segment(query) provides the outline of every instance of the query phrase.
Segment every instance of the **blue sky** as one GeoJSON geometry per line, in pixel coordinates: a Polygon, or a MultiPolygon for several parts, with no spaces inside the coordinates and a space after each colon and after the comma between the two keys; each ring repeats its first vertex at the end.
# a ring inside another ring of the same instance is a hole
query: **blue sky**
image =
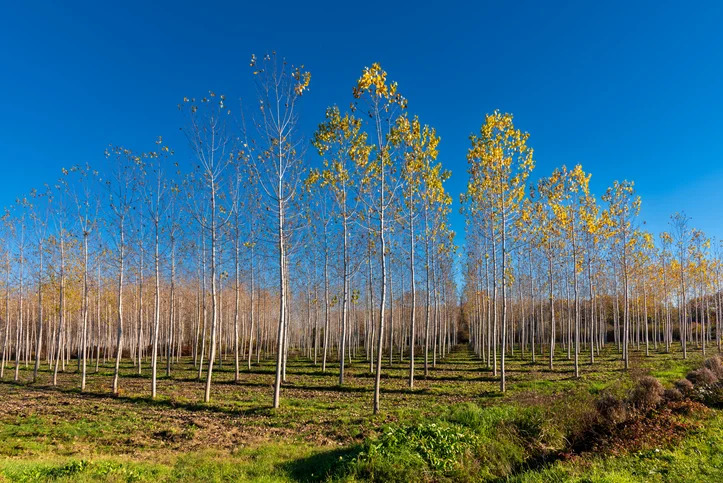
{"type": "MultiPolygon", "coordinates": [[[[692,224],[719,238],[723,237],[719,211],[723,203],[723,50],[723,2],[685,2],[481,2],[477,3],[329,2],[258,3],[205,1],[196,3],[126,2],[5,2],[0,8],[0,107],[0,207],[9,204],[17,196],[56,178],[61,167],[81,162],[103,165],[103,151],[110,142],[147,150],[159,134],[175,147],[181,163],[190,157],[178,129],[184,123],[175,106],[185,96],[201,96],[211,89],[235,99],[253,94],[248,63],[251,54],[275,50],[295,64],[304,64],[312,73],[311,91],[302,104],[303,130],[309,135],[329,105],[349,106],[352,87],[362,68],[378,60],[409,100],[409,109],[441,134],[440,158],[454,174],[448,186],[456,201],[465,186],[468,137],[494,108],[514,113],[517,127],[530,132],[538,163],[534,177],[546,175],[557,165],[581,163],[592,175],[592,189],[600,194],[615,179],[634,179],[643,201],[642,218],[653,232],[666,228],[670,213],[684,209],[693,219],[692,224]]],[[[464,221],[455,213],[454,228],[461,232],[464,221]]]]}

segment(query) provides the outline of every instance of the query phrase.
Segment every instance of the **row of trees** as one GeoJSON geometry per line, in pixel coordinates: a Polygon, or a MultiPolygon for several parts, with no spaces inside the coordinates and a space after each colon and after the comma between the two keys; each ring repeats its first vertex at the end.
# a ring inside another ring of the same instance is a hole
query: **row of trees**
{"type": "Polygon", "coordinates": [[[468,157],[469,185],[461,200],[467,223],[466,265],[462,304],[474,349],[499,378],[502,392],[506,389],[505,357],[517,350],[534,360],[546,352],[551,370],[557,358],[574,359],[574,375],[579,378],[581,352],[588,351],[591,364],[607,342],[615,342],[627,369],[631,350],[643,350],[673,350],[673,340],[679,340],[683,358],[691,341],[705,353],[707,345],[714,341],[720,351],[721,288],[720,283],[721,255],[720,245],[711,252],[711,243],[704,233],[690,227],[690,219],[681,212],[670,217],[670,232],[660,233],[657,245],[653,235],[643,229],[637,219],[641,202],[631,181],[615,182],[599,199],[589,191],[590,176],[579,164],[570,170],[564,166],[533,183],[529,180],[534,167],[533,151],[527,144],[529,135],[515,128],[511,115],[496,112],[488,116],[478,135],[472,136],[468,157]]]}
{"type": "Polygon", "coordinates": [[[179,105],[189,149],[179,156],[158,137],[154,149],[140,153],[119,145],[107,148],[106,162],[95,168],[85,165],[64,169],[58,181],[19,199],[4,212],[2,237],[4,267],[0,378],[11,366],[18,381],[20,367],[32,365],[34,382],[43,363],[51,367],[53,385],[76,357],[81,391],[85,390],[88,367],[113,363],[112,393],[119,393],[122,359],[130,359],[140,375],[150,364],[151,398],[157,395],[158,364],[164,362],[167,376],[182,357],[189,356],[205,382],[204,401],[210,401],[214,366],[232,360],[236,382],[242,370],[273,356],[276,363],[273,406],[278,407],[289,353],[311,358],[326,371],[328,361],[338,362],[339,384],[345,384],[345,365],[363,355],[375,375],[374,412],[379,410],[381,374],[385,362],[409,361],[409,387],[414,387],[416,348],[422,348],[425,374],[458,342],[453,234],[448,226],[450,199],[443,186],[449,175],[436,160],[439,139],[434,129],[408,113],[407,102],[377,63],[364,69],[353,90],[349,112],[332,105],[308,143],[299,130],[299,104],[310,83],[310,73],[273,55],[251,59],[257,102],[252,112],[230,110],[226,97],[212,92],[202,98],[184,98],[179,105]],[[309,151],[319,153],[314,168],[309,151]]]}

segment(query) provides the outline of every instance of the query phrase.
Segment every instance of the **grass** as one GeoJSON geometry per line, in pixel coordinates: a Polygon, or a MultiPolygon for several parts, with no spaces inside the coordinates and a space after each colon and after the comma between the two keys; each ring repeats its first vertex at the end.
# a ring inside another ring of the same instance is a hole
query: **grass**
{"type": "Polygon", "coordinates": [[[562,462],[558,462],[543,469],[523,473],[514,477],[512,481],[529,483],[536,482],[563,481],[596,482],[626,482],[635,481],[668,482],[706,482],[723,481],[723,413],[717,411],[698,428],[694,430],[677,444],[669,446],[653,446],[620,456],[594,456],[584,460],[578,459],[562,462]]]}
{"type": "MultiPolygon", "coordinates": [[[[146,365],[140,378],[130,361],[123,361],[120,397],[110,397],[111,365],[101,365],[99,373],[89,370],[87,393],[79,393],[75,361],[59,374],[59,387],[50,386],[51,374],[44,365],[37,383],[31,383],[32,369],[22,367],[20,382],[0,381],[0,476],[12,481],[195,481],[317,481],[324,478],[405,480],[430,478],[430,468],[453,479],[493,479],[513,476],[537,482],[536,477],[563,475],[558,481],[605,473],[605,465],[620,464],[616,471],[633,471],[643,457],[633,455],[580,462],[558,462],[549,466],[540,457],[564,444],[566,432],[574,431],[589,412],[595,397],[602,392],[626,393],[638,377],[651,373],[667,386],[703,362],[699,353],[689,352],[689,359],[653,351],[649,357],[633,352],[630,371],[625,371],[613,346],[606,347],[592,367],[583,353],[581,379],[572,378],[572,364],[561,351],[552,371],[543,356],[535,363],[517,353],[508,359],[508,393],[500,395],[498,379],[464,347],[458,347],[423,378],[423,364],[418,364],[414,391],[407,388],[408,362],[385,363],[382,382],[382,414],[371,416],[373,378],[367,362],[357,358],[347,368],[346,384],[339,388],[336,367],[330,363],[325,374],[308,357],[289,359],[287,383],[282,387],[282,407],[270,410],[273,378],[272,360],[242,371],[239,382],[234,384],[231,357],[215,368],[211,403],[202,403],[203,386],[191,361],[185,358],[173,366],[172,377],[159,377],[158,398],[151,401],[149,370],[146,365]]],[[[711,423],[684,441],[690,445],[723,422],[716,411],[711,423]]],[[[698,474],[705,476],[710,469],[699,467],[698,474]]],[[[695,463],[695,451],[691,450],[689,465],[695,463]]]]}

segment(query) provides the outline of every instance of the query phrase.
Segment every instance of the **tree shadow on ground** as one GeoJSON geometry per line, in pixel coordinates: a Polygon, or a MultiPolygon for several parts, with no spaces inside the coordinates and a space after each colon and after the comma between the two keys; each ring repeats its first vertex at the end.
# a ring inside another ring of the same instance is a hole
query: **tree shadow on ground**
{"type": "Polygon", "coordinates": [[[46,394],[54,393],[80,396],[100,400],[112,400],[137,406],[159,407],[173,409],[182,409],[192,412],[204,411],[235,416],[246,416],[259,414],[272,416],[274,410],[270,407],[262,405],[250,408],[238,408],[214,405],[213,403],[208,403],[188,401],[181,401],[166,396],[155,399],[148,396],[134,395],[116,395],[105,392],[85,391],[81,392],[78,387],[65,388],[42,385],[35,385],[31,383],[8,381],[0,381],[0,383],[9,386],[18,386],[37,393],[46,394]]]}
{"type": "Polygon", "coordinates": [[[362,446],[357,444],[349,447],[316,453],[308,457],[295,460],[285,464],[284,468],[292,479],[299,482],[307,483],[322,481],[327,481],[334,476],[342,476],[344,465],[349,461],[357,457],[362,450],[362,446]]]}

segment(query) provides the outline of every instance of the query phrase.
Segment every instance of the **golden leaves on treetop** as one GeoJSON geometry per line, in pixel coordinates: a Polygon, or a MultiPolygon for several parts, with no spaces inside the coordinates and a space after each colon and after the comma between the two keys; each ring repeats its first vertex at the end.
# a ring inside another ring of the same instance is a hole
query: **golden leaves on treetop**
{"type": "Polygon", "coordinates": [[[387,72],[382,69],[379,63],[373,63],[371,68],[365,67],[363,71],[362,76],[358,79],[357,84],[353,89],[353,96],[358,99],[362,97],[365,93],[369,93],[373,97],[377,97],[386,100],[389,105],[394,104],[398,104],[402,109],[406,108],[407,100],[396,91],[398,86],[396,82],[387,83],[387,72]]]}
{"type": "Polygon", "coordinates": [[[310,82],[311,76],[310,72],[302,70],[303,66],[300,67],[293,70],[292,76],[296,82],[294,87],[294,91],[296,95],[301,96],[305,91],[308,87],[310,82]]]}

